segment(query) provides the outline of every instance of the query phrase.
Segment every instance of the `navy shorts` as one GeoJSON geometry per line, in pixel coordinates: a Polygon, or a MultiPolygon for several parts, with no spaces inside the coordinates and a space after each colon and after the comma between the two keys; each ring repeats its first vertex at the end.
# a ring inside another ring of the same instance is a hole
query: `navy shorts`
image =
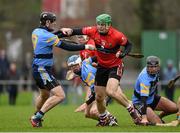
{"type": "MultiPolygon", "coordinates": [[[[157,95],[155,95],[154,98],[153,102],[151,104],[147,104],[147,107],[149,107],[153,110],[155,110],[155,109],[159,102],[161,98],[161,96],[157,95]]],[[[141,115],[142,113],[142,105],[140,104],[134,104],[134,106],[138,111],[141,115]]]]}
{"type": "Polygon", "coordinates": [[[111,68],[106,68],[99,66],[98,65],[95,79],[95,85],[98,86],[106,86],[107,84],[108,79],[110,78],[114,78],[120,81],[121,77],[122,77],[124,68],[124,64],[123,63],[119,65],[119,66],[111,68]]]}
{"type": "Polygon", "coordinates": [[[41,89],[45,89],[50,90],[54,88],[59,85],[60,85],[56,78],[53,76],[51,68],[52,67],[42,66],[33,65],[33,77],[35,81],[37,86],[41,89]]]}

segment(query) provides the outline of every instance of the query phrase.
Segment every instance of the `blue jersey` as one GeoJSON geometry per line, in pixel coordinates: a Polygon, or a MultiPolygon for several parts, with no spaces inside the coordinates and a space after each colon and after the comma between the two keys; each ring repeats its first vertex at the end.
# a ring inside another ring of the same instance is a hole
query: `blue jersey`
{"type": "Polygon", "coordinates": [[[81,68],[81,78],[83,82],[85,82],[89,87],[90,85],[91,91],[94,91],[94,86],[96,71],[97,71],[95,67],[92,66],[92,58],[88,58],[88,59],[83,60],[81,68]]]}
{"type": "Polygon", "coordinates": [[[132,100],[133,104],[136,104],[141,103],[141,96],[146,96],[148,97],[146,103],[147,104],[151,104],[153,102],[155,94],[157,93],[157,84],[159,80],[159,76],[158,75],[154,76],[149,75],[147,72],[146,66],[141,72],[138,77],[135,84],[134,93],[132,100]]]}
{"type": "Polygon", "coordinates": [[[58,35],[55,35],[47,30],[48,29],[42,28],[36,28],[32,33],[32,39],[34,54],[33,64],[39,66],[52,66],[53,64],[53,46],[55,46],[59,47],[61,44],[61,42],[57,36],[58,35]]]}

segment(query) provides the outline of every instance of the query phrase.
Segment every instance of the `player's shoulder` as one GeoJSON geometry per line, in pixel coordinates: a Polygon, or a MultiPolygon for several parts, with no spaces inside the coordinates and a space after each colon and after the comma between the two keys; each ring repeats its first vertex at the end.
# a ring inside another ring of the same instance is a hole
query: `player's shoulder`
{"type": "Polygon", "coordinates": [[[113,35],[112,36],[118,40],[120,40],[121,44],[125,44],[127,41],[127,37],[123,34],[125,33],[123,33],[112,27],[111,26],[109,34],[113,35]]]}
{"type": "Polygon", "coordinates": [[[120,31],[113,27],[111,27],[110,30],[110,32],[112,32],[116,34],[116,35],[120,35],[120,36],[124,35],[124,33],[120,31]]]}
{"type": "Polygon", "coordinates": [[[33,34],[37,34],[41,31],[39,30],[41,29],[37,28],[33,30],[32,33],[33,34]]]}
{"type": "Polygon", "coordinates": [[[54,35],[54,34],[50,32],[45,29],[41,28],[37,28],[33,30],[32,34],[35,34],[43,36],[52,37],[57,35],[54,35]]]}
{"type": "Polygon", "coordinates": [[[32,31],[36,33],[38,33],[44,32],[48,31],[42,28],[38,27],[39,28],[36,28],[32,31]]]}
{"type": "Polygon", "coordinates": [[[144,68],[143,69],[140,73],[138,77],[138,79],[143,79],[146,80],[144,79],[148,80],[148,76],[149,77],[147,72],[146,67],[144,68]]]}

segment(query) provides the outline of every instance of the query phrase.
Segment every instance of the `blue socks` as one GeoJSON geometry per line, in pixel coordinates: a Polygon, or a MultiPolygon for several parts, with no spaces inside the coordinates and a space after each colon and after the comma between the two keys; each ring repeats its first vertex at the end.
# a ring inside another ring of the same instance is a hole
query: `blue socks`
{"type": "Polygon", "coordinates": [[[45,114],[41,111],[40,111],[36,113],[35,116],[37,119],[41,119],[44,115],[45,114]]]}

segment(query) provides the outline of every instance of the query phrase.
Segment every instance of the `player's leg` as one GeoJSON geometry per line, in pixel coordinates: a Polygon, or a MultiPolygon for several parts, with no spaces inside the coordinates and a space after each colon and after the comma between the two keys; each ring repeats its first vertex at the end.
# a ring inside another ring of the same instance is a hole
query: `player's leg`
{"type": "Polygon", "coordinates": [[[130,102],[129,101],[122,91],[119,85],[121,77],[122,77],[123,73],[123,67],[124,67],[123,63],[117,67],[111,69],[109,73],[108,82],[107,81],[106,91],[107,95],[115,99],[117,102],[125,107],[127,107],[131,106],[130,102]]]}
{"type": "Polygon", "coordinates": [[[162,123],[162,122],[158,115],[153,111],[151,107],[147,107],[146,113],[147,117],[147,120],[152,123],[162,123]]]}
{"type": "Polygon", "coordinates": [[[97,86],[96,88],[95,86],[96,99],[97,107],[99,114],[99,124],[98,122],[97,126],[114,126],[118,125],[114,118],[106,109],[106,104],[105,100],[106,96],[105,87],[101,86],[97,86]]]}
{"type": "MultiPolygon", "coordinates": [[[[89,86],[85,85],[84,84],[85,95],[86,93],[85,97],[85,101],[87,101],[88,100],[90,95],[91,95],[91,90],[89,86]]],[[[82,104],[78,107],[76,108],[74,112],[84,112],[87,107],[87,105],[88,104],[84,103],[82,104]]]]}
{"type": "Polygon", "coordinates": [[[129,101],[125,95],[122,91],[120,87],[119,86],[119,81],[117,79],[111,78],[108,81],[106,91],[108,96],[112,97],[114,99],[120,104],[124,106],[128,111],[129,112],[131,117],[132,117],[134,122],[137,123],[141,120],[140,119],[139,115],[138,115],[130,101],[129,101]]]}
{"type": "Polygon", "coordinates": [[[107,95],[113,98],[120,104],[124,106],[128,111],[133,119],[134,122],[136,123],[140,121],[140,118],[133,106],[131,102],[130,102],[122,91],[119,85],[119,83],[123,73],[123,64],[121,65],[117,66],[119,67],[113,68],[111,69],[109,75],[106,90],[107,95]]]}
{"type": "Polygon", "coordinates": [[[119,81],[117,79],[111,78],[108,80],[106,91],[108,96],[112,97],[113,98],[120,104],[125,107],[128,107],[130,105],[129,101],[126,96],[125,96],[121,90],[120,86],[119,85],[119,81]]]}
{"type": "Polygon", "coordinates": [[[125,107],[127,107],[131,106],[130,102],[129,101],[125,95],[122,91],[119,85],[120,81],[121,78],[123,74],[123,70],[124,66],[123,63],[117,67],[111,69],[109,73],[107,85],[106,87],[106,91],[107,95],[115,99],[117,102],[125,107]]]}
{"type": "Polygon", "coordinates": [[[177,102],[178,111],[177,116],[177,120],[175,120],[169,123],[161,124],[156,124],[156,126],[178,126],[180,123],[180,96],[177,102]]]}
{"type": "MultiPolygon", "coordinates": [[[[36,114],[32,116],[30,120],[33,127],[41,127],[42,125],[42,119],[45,113],[47,112],[59,103],[65,98],[65,95],[63,90],[61,86],[59,85],[49,91],[51,92],[51,96],[49,97],[48,98],[44,103],[41,108],[37,113],[36,111],[36,114]]],[[[39,108],[41,103],[42,104],[41,100],[40,102],[39,100],[39,108]]]]}
{"type": "Polygon", "coordinates": [[[86,93],[85,98],[85,100],[89,100],[88,99],[91,94],[91,90],[89,86],[85,85],[84,84],[85,95],[86,93]]]}
{"type": "Polygon", "coordinates": [[[104,101],[106,97],[105,87],[103,86],[96,86],[95,89],[96,96],[95,96],[97,104],[97,108],[100,114],[101,114],[105,113],[106,109],[106,107],[104,101]]]}
{"type": "Polygon", "coordinates": [[[39,95],[36,100],[35,104],[36,108],[36,112],[40,111],[41,108],[45,101],[49,98],[50,94],[50,91],[49,90],[41,89],[40,88],[40,92],[39,95]]]}
{"type": "Polygon", "coordinates": [[[86,107],[87,109],[87,105],[88,104],[84,103],[82,104],[75,109],[74,112],[85,112],[86,107]]]}
{"type": "Polygon", "coordinates": [[[170,126],[174,126],[174,127],[179,125],[180,123],[180,121],[176,120],[173,121],[169,123],[161,124],[163,123],[157,123],[156,126],[161,126],[165,127],[170,126]]]}
{"type": "MultiPolygon", "coordinates": [[[[89,86],[85,85],[84,84],[84,89],[86,94],[85,99],[85,101],[89,99],[89,97],[91,94],[91,90],[89,86]]],[[[74,112],[84,112],[87,107],[87,105],[88,104],[84,103],[82,104],[78,107],[76,108],[74,112]]]]}
{"type": "Polygon", "coordinates": [[[162,111],[159,116],[161,118],[163,118],[165,116],[179,112],[178,111],[178,109],[176,103],[175,103],[164,97],[161,97],[155,109],[155,110],[162,111]]]}
{"type": "Polygon", "coordinates": [[[51,95],[46,101],[42,107],[41,110],[44,114],[45,113],[51,109],[62,101],[64,100],[65,96],[65,94],[61,86],[59,86],[61,85],[57,86],[51,90],[51,95]]]}
{"type": "Polygon", "coordinates": [[[96,74],[95,81],[96,86],[95,87],[95,92],[96,96],[95,97],[97,105],[97,107],[99,114],[99,124],[98,122],[97,126],[110,126],[117,125],[117,123],[112,119],[110,118],[113,118],[109,116],[111,116],[106,109],[106,106],[105,99],[107,95],[106,94],[106,86],[108,79],[109,73],[109,69],[104,68],[102,67],[98,67],[96,74]]]}
{"type": "Polygon", "coordinates": [[[99,111],[98,113],[96,102],[95,101],[93,102],[89,105],[87,107],[85,110],[85,117],[87,118],[96,119],[94,120],[99,120],[99,111]]]}
{"type": "Polygon", "coordinates": [[[33,127],[41,127],[42,125],[41,120],[42,122],[42,118],[46,112],[52,108],[65,98],[65,96],[64,92],[62,88],[59,84],[58,82],[51,73],[48,68],[44,68],[43,67],[44,71],[39,71],[39,69],[37,68],[38,70],[35,70],[33,74],[33,76],[35,80],[38,87],[41,88],[40,91],[40,95],[37,100],[36,104],[37,112],[31,117],[30,121],[33,127]],[[50,98],[49,96],[49,91],[51,94],[50,98]],[[43,97],[44,96],[46,97],[43,97]]]}
{"type": "Polygon", "coordinates": [[[106,69],[104,68],[98,67],[96,74],[95,81],[95,92],[96,96],[95,97],[98,111],[100,114],[100,118],[101,116],[105,116],[107,115],[106,106],[104,102],[104,101],[106,97],[105,87],[108,79],[108,74],[106,69]]]}
{"type": "Polygon", "coordinates": [[[177,104],[178,109],[177,118],[177,119],[180,123],[180,98],[179,96],[177,104]]]}

